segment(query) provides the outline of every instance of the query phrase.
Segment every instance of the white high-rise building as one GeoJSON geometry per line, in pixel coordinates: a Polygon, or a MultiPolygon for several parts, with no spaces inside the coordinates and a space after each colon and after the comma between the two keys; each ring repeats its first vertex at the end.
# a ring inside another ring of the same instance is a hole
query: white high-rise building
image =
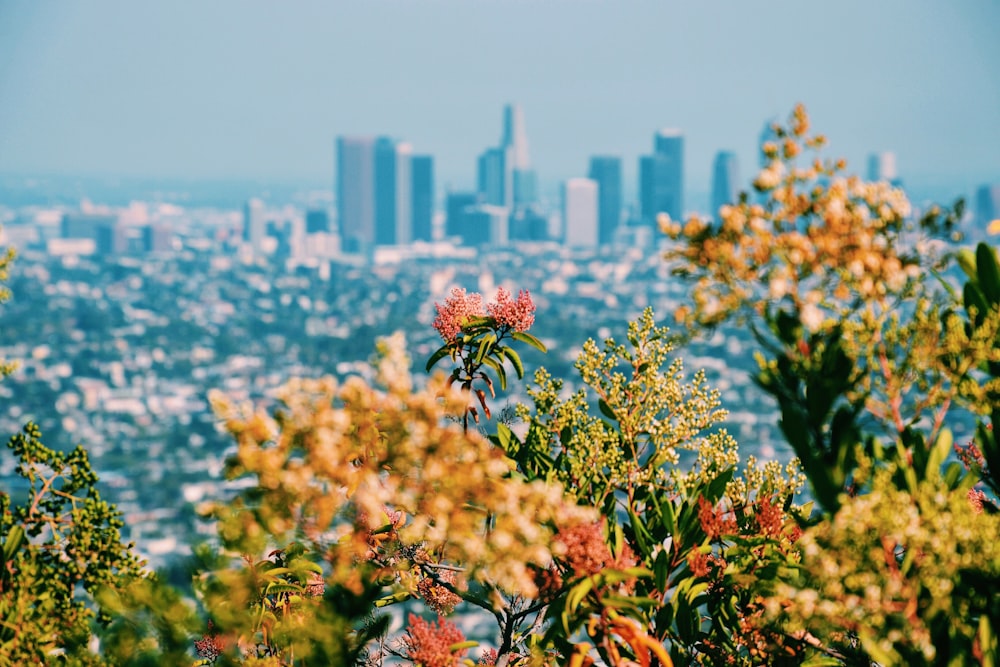
{"type": "Polygon", "coordinates": [[[880,152],[882,153],[870,154],[868,161],[868,180],[876,182],[885,181],[892,183],[896,181],[898,176],[896,162],[896,155],[892,152],[880,152]]]}
{"type": "Polygon", "coordinates": [[[572,247],[593,247],[599,244],[598,227],[598,185],[596,181],[588,178],[572,178],[563,183],[563,223],[565,244],[572,247]]]}
{"type": "Polygon", "coordinates": [[[267,213],[264,202],[257,198],[253,198],[246,203],[244,211],[244,217],[243,238],[245,242],[249,243],[253,250],[259,252],[262,248],[262,244],[266,235],[267,213]]]}

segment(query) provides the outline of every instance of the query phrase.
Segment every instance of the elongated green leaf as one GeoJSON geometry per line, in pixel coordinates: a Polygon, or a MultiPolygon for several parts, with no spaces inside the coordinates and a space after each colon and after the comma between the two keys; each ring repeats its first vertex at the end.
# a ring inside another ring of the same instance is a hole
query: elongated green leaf
{"type": "Polygon", "coordinates": [[[518,378],[520,379],[524,377],[524,368],[520,357],[516,351],[509,347],[500,347],[499,350],[510,360],[513,365],[518,378]]]}
{"type": "Polygon", "coordinates": [[[451,350],[449,345],[446,344],[441,347],[432,354],[426,365],[425,371],[429,372],[440,360],[446,356],[449,356],[451,350]]]}
{"type": "Polygon", "coordinates": [[[566,598],[565,608],[567,613],[574,614],[593,588],[595,583],[595,578],[592,576],[584,579],[570,590],[566,598]]]}
{"type": "Polygon", "coordinates": [[[500,384],[501,390],[506,390],[507,383],[506,374],[503,365],[499,363],[492,357],[485,357],[482,361],[483,364],[493,369],[497,376],[500,384]]]}
{"type": "Polygon", "coordinates": [[[511,335],[513,339],[523,342],[544,353],[548,351],[543,343],[538,339],[530,334],[514,331],[511,335]]]}
{"type": "Polygon", "coordinates": [[[978,274],[976,268],[976,256],[974,252],[967,248],[963,248],[955,254],[956,262],[969,279],[973,281],[978,281],[978,274]]]}
{"type": "Polygon", "coordinates": [[[491,332],[481,338],[475,360],[477,364],[482,362],[483,358],[491,351],[493,345],[497,339],[496,335],[491,332]]]}
{"type": "Polygon", "coordinates": [[[1000,272],[995,251],[985,243],[979,243],[976,249],[976,264],[979,287],[992,305],[1000,304],[1000,272]]]}
{"type": "Polygon", "coordinates": [[[665,592],[669,575],[669,558],[667,550],[664,549],[659,552],[654,563],[654,574],[656,590],[661,592],[665,592]]]}
{"type": "Polygon", "coordinates": [[[23,528],[19,525],[15,525],[10,528],[2,550],[5,563],[10,562],[23,543],[25,535],[23,528]]]}

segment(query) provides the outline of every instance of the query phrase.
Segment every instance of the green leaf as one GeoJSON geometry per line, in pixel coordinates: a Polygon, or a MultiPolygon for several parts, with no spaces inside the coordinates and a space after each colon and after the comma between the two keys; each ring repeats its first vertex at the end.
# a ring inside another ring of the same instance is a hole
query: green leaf
{"type": "Polygon", "coordinates": [[[612,420],[617,421],[619,420],[615,412],[607,402],[603,398],[599,398],[598,405],[600,410],[603,415],[612,420]]]}
{"type": "Polygon", "coordinates": [[[1000,269],[998,265],[995,251],[985,243],[979,243],[976,249],[976,262],[979,287],[992,305],[1000,304],[1000,269]]]}
{"type": "Polygon", "coordinates": [[[974,252],[967,248],[963,248],[955,254],[956,261],[959,266],[967,276],[969,280],[978,281],[978,274],[976,268],[976,256],[974,252]]]}
{"type": "Polygon", "coordinates": [[[573,587],[569,592],[566,598],[565,608],[567,613],[574,614],[593,588],[595,583],[595,577],[591,576],[585,578],[573,587]]]}
{"type": "Polygon", "coordinates": [[[483,364],[493,369],[497,376],[499,381],[501,390],[506,390],[507,383],[506,374],[503,365],[499,363],[492,357],[485,357],[482,361],[483,364]]]}
{"type": "Polygon", "coordinates": [[[502,423],[497,425],[497,431],[496,435],[491,437],[491,440],[507,453],[510,454],[511,450],[511,444],[516,438],[510,428],[504,424],[502,423]]]}
{"type": "Polygon", "coordinates": [[[930,452],[924,474],[925,479],[935,479],[940,477],[942,465],[952,450],[953,438],[950,430],[944,427],[941,431],[933,447],[930,452]]]}
{"type": "MultiPolygon", "coordinates": [[[[13,525],[8,532],[7,538],[3,545],[3,550],[4,563],[8,563],[13,560],[14,556],[24,542],[25,534],[21,525],[13,525]]],[[[3,569],[6,573],[6,568],[3,569]]]]}
{"type": "Polygon", "coordinates": [[[665,593],[669,574],[669,558],[667,550],[665,549],[658,553],[655,561],[653,570],[655,580],[656,590],[665,593]]]}
{"type": "Polygon", "coordinates": [[[475,360],[477,364],[482,363],[484,357],[491,351],[492,347],[498,339],[494,333],[490,332],[481,339],[475,360]]]}
{"type": "Polygon", "coordinates": [[[513,365],[518,378],[519,379],[524,378],[524,367],[519,355],[516,351],[509,347],[499,347],[498,350],[509,359],[513,365]]]}
{"type": "Polygon", "coordinates": [[[543,343],[538,339],[530,334],[515,331],[511,333],[512,338],[525,343],[544,353],[548,351],[543,343]]]}
{"type": "Polygon", "coordinates": [[[450,355],[451,349],[451,345],[445,344],[433,353],[429,359],[426,365],[425,371],[428,372],[443,358],[450,355]]]}
{"type": "Polygon", "coordinates": [[[966,309],[969,313],[971,318],[972,310],[975,309],[976,313],[974,321],[975,326],[979,327],[984,320],[986,315],[989,311],[989,306],[987,302],[986,297],[978,286],[968,281],[963,288],[963,302],[966,309]]]}

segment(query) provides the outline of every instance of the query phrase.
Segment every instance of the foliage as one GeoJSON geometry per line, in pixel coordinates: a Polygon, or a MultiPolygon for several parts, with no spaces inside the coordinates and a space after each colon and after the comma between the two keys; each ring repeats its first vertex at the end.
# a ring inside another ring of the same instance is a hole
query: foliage
{"type": "Polygon", "coordinates": [[[529,332],[536,310],[529,294],[499,291],[494,303],[456,288],[439,308],[435,326],[444,343],[427,361],[428,372],[449,359],[453,368],[415,386],[402,333],[378,342],[376,382],[292,379],[277,390],[274,412],[212,392],[212,407],[237,444],[225,473],[241,490],[204,508],[218,528],[218,540],[197,549],[193,602],[146,572],[119,537],[120,516],[98,496],[84,450],[60,454],[44,448],[33,425],[10,441],[29,489],[23,506],[0,494],[0,664],[83,664],[348,665],[651,666],[684,665],[997,665],[1000,618],[1000,480],[1000,263],[990,246],[950,254],[936,236],[953,233],[962,206],[915,215],[900,189],[844,175],[845,163],[807,156],[823,147],[800,106],[762,149],[768,163],[753,183],[758,192],[720,210],[718,220],[660,221],[674,242],[666,256],[677,274],[694,279],[690,302],[675,312],[685,338],[731,322],[748,327],[758,344],[755,383],[777,401],[782,432],[799,458],[784,464],[741,457],[736,441],[720,426],[726,414],[702,371],[688,378],[674,348],[679,340],[647,310],[628,326],[624,342],[588,340],[578,358],[579,390],[539,368],[515,420],[494,420],[490,403],[507,385],[509,367],[520,380],[525,374],[515,343],[545,349],[529,332]],[[452,616],[495,620],[484,646],[468,639],[452,616]],[[949,426],[961,419],[977,424],[973,441],[955,446],[949,426]],[[949,268],[953,259],[966,275],[960,290],[949,268]],[[807,481],[817,508],[797,495],[807,481]]]}
{"type": "Polygon", "coordinates": [[[587,388],[561,400],[562,384],[541,370],[530,393],[536,411],[521,410],[531,424],[523,441],[502,426],[497,439],[527,475],[561,480],[582,504],[600,507],[608,528],[587,546],[569,550],[555,561],[558,578],[564,581],[563,594],[552,601],[545,642],[569,655],[579,655],[590,646],[609,664],[624,664],[623,660],[643,661],[644,647],[668,647],[676,664],[758,664],[761,639],[748,620],[761,614],[760,597],[791,553],[796,533],[792,496],[804,482],[794,461],[784,468],[773,463],[760,467],[751,456],[739,475],[737,443],[723,430],[712,429],[726,415],[719,407],[719,393],[708,388],[702,372],[685,382],[681,361],[668,358],[674,347],[666,329],[655,325],[651,309],[628,326],[628,346],[607,339],[602,349],[588,340],[576,364],[587,388]],[[607,555],[581,568],[577,552],[598,553],[602,546],[607,555]],[[589,405],[596,402],[600,416],[590,414],[589,405]],[[573,639],[584,631],[590,642],[573,639]],[[739,562],[739,572],[726,561],[739,562]]]}
{"type": "MultiPolygon", "coordinates": [[[[10,291],[6,286],[9,274],[10,267],[16,256],[14,249],[7,247],[0,252],[0,303],[6,302],[11,296],[10,291]]],[[[0,378],[10,375],[16,368],[16,363],[4,359],[0,359],[0,378]]]]}
{"type": "MultiPolygon", "coordinates": [[[[524,368],[519,354],[505,339],[526,343],[542,352],[546,351],[545,346],[536,338],[527,332],[534,322],[535,306],[528,292],[522,290],[515,300],[504,287],[498,289],[497,301],[483,308],[481,295],[477,293],[467,294],[464,289],[454,288],[444,304],[437,305],[438,316],[433,324],[445,343],[432,354],[426,365],[427,372],[447,356],[456,365],[449,376],[449,383],[458,383],[461,388],[474,394],[486,419],[492,416],[486,397],[487,389],[492,399],[496,396],[493,382],[486,370],[491,370],[496,376],[502,391],[507,389],[506,361],[510,361],[519,380],[524,377],[524,368]]],[[[463,425],[467,430],[469,414],[479,424],[479,408],[470,404],[463,416],[463,425]]]]}
{"type": "Polygon", "coordinates": [[[947,421],[996,411],[1000,315],[1000,281],[994,252],[982,245],[974,258],[960,252],[959,262],[969,275],[961,303],[945,269],[951,257],[932,237],[950,231],[962,213],[961,202],[949,213],[933,208],[916,220],[902,192],[886,183],[868,183],[842,175],[845,164],[817,159],[800,167],[799,156],[824,144],[822,137],[808,135],[808,116],[799,106],[786,127],[774,127],[779,142],[762,147],[769,163],[754,183],[763,200],[754,202],[745,194],[737,205],[722,208],[718,226],[695,218],[682,225],[664,219],[665,230],[679,242],[667,255],[678,273],[695,277],[693,308],[682,307],[676,315],[694,330],[716,326],[731,318],[748,325],[759,343],[757,384],[777,400],[784,435],[802,461],[813,495],[825,513],[812,519],[801,540],[802,560],[768,600],[768,619],[799,626],[794,634],[838,664],[995,664],[997,618],[990,595],[998,583],[992,519],[976,513],[995,504],[977,485],[996,490],[984,451],[997,452],[990,423],[979,422],[976,443],[956,448],[968,471],[949,457],[953,447],[947,421]]]}
{"type": "MultiPolygon", "coordinates": [[[[455,390],[443,373],[432,377],[426,389],[413,389],[401,335],[382,342],[378,376],[386,389],[375,389],[356,377],[339,386],[333,379],[291,381],[278,392],[284,408],[273,417],[247,406],[235,406],[220,395],[212,395],[213,404],[239,445],[227,472],[230,477],[253,475],[256,483],[235,500],[215,507],[224,554],[244,555],[211,575],[219,583],[206,589],[204,600],[220,632],[235,634],[234,647],[250,646],[286,665],[306,654],[342,662],[361,653],[377,632],[354,627],[374,610],[420,596],[439,607],[454,606],[448,594],[494,610],[490,597],[498,588],[524,598],[537,594],[532,568],[548,564],[554,527],[593,520],[595,513],[565,500],[561,486],[514,476],[503,454],[474,431],[467,431],[447,419],[465,412],[468,394],[455,390]],[[301,589],[318,570],[320,564],[327,593],[321,598],[305,598],[301,589]],[[315,636],[302,629],[315,626],[317,617],[348,631],[315,636]],[[283,553],[288,562],[250,557],[294,542],[302,545],[283,553]],[[247,621],[247,607],[260,619],[247,621]]],[[[370,627],[383,630],[388,620],[376,613],[370,627]]]]}
{"type": "Polygon", "coordinates": [[[102,499],[95,486],[97,479],[82,446],[66,454],[44,447],[38,427],[29,423],[6,444],[17,460],[16,474],[27,482],[26,498],[20,503],[5,493],[0,493],[0,546],[3,550],[0,565],[0,664],[46,664],[50,655],[58,651],[69,664],[100,664],[99,658],[91,652],[91,622],[107,623],[110,616],[94,596],[104,588],[121,589],[140,574],[141,564],[120,537],[121,514],[102,499]]]}
{"type": "Polygon", "coordinates": [[[1000,513],[972,512],[966,495],[952,492],[938,481],[922,481],[914,492],[896,487],[889,467],[875,471],[871,492],[844,502],[836,514],[807,531],[800,542],[803,557],[798,576],[779,586],[768,604],[775,613],[795,619],[794,623],[830,646],[844,643],[845,637],[854,637],[872,659],[881,664],[923,664],[962,665],[978,659],[982,664],[996,664],[998,652],[995,630],[1000,624],[1000,513]]]}

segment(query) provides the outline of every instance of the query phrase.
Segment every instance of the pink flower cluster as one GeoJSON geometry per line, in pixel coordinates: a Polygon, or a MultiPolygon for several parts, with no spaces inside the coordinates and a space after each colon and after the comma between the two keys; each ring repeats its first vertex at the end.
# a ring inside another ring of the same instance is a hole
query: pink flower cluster
{"type": "Polygon", "coordinates": [[[437,316],[432,325],[447,344],[453,342],[459,337],[463,328],[474,318],[488,316],[494,319],[497,327],[523,332],[528,330],[534,323],[535,306],[528,291],[520,290],[515,300],[507,289],[500,287],[498,291],[495,303],[490,303],[484,308],[482,296],[478,293],[468,293],[463,288],[453,288],[450,295],[443,304],[436,304],[437,316]]]}
{"type": "Polygon", "coordinates": [[[439,617],[437,626],[411,613],[408,619],[407,635],[404,640],[407,657],[416,664],[426,667],[459,667],[467,649],[460,649],[454,652],[450,651],[451,646],[465,641],[465,637],[457,626],[439,617]]]}
{"type": "Polygon", "coordinates": [[[208,633],[204,635],[202,639],[194,642],[196,651],[199,657],[206,659],[213,662],[225,651],[225,642],[223,638],[214,631],[213,623],[209,619],[208,626],[208,633]]]}
{"type": "Polygon", "coordinates": [[[498,325],[506,326],[515,331],[522,332],[527,331],[534,323],[535,306],[527,290],[520,290],[517,299],[513,299],[511,293],[501,286],[498,291],[496,303],[489,304],[487,308],[489,315],[495,319],[498,325]]]}
{"type": "MultiPolygon", "coordinates": [[[[462,601],[460,597],[431,577],[424,577],[417,585],[418,593],[428,606],[440,615],[447,615],[451,613],[456,605],[462,601]]],[[[454,571],[445,570],[438,573],[439,580],[449,584],[454,584],[456,579],[454,571]]]]}
{"type": "Polygon", "coordinates": [[[439,333],[446,343],[453,342],[461,333],[462,329],[472,318],[485,316],[482,300],[482,296],[478,293],[467,294],[465,289],[459,288],[453,288],[449,297],[447,297],[444,304],[436,304],[437,314],[433,326],[439,333]]]}

